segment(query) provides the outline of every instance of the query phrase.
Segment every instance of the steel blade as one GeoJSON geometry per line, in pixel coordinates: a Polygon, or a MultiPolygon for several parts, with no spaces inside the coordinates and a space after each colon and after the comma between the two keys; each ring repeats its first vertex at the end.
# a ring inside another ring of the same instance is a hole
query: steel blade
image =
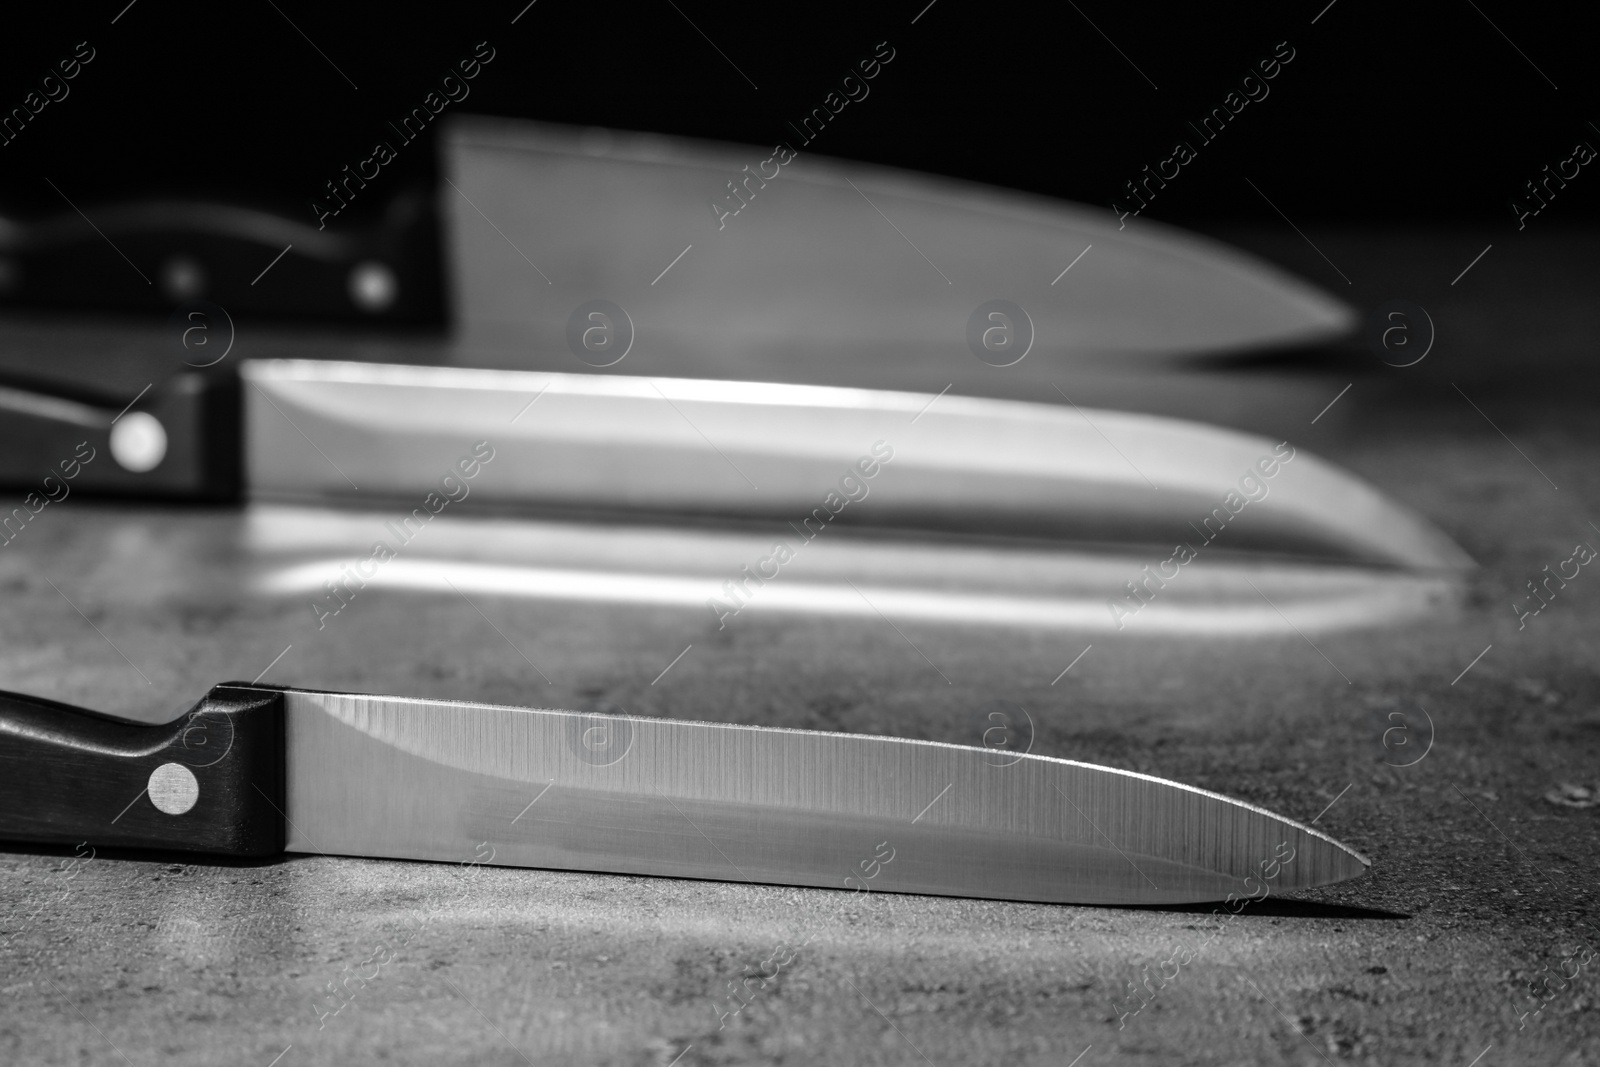
{"type": "Polygon", "coordinates": [[[1026,366],[1080,367],[1086,359],[1128,356],[1137,359],[1324,342],[1351,332],[1358,320],[1347,303],[1263,260],[1208,238],[1144,218],[1119,219],[1113,210],[819,155],[807,150],[763,180],[747,178],[772,148],[460,115],[443,127],[441,211],[449,221],[462,343],[470,347],[565,352],[565,314],[581,301],[604,297],[625,306],[658,355],[691,353],[708,376],[750,376],[751,365],[795,365],[905,355],[922,363],[941,353],[961,353],[965,321],[978,303],[1001,296],[1025,304],[1038,340],[1026,366]],[[730,218],[708,208],[714,199],[738,208],[734,190],[748,203],[730,218]]]}
{"type": "Polygon", "coordinates": [[[490,440],[498,458],[470,489],[477,501],[503,504],[805,521],[862,455],[892,453],[860,507],[848,510],[845,522],[1170,546],[1206,542],[1202,524],[1227,521],[1246,477],[1265,494],[1228,533],[1226,545],[1440,571],[1472,567],[1465,553],[1429,522],[1332,464],[1288,447],[1280,466],[1272,439],[1160,416],[984,398],[789,384],[443,368],[300,360],[254,360],[244,363],[248,479],[253,496],[270,499],[373,499],[374,494],[419,504],[470,440],[490,440]],[[1266,482],[1255,465],[1266,460],[1276,473],[1266,482]]]}
{"type": "Polygon", "coordinates": [[[1237,800],[1149,776],[1055,758],[915,740],[402,698],[286,690],[289,851],[508,865],[1041,902],[1168,905],[1301,889],[1359,876],[1366,859],[1320,832],[1237,800]]]}

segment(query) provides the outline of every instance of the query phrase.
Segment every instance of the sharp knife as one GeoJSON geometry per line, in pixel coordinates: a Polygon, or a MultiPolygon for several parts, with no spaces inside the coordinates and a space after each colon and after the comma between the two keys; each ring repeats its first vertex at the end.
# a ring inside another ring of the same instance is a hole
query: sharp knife
{"type": "Polygon", "coordinates": [[[1370,861],[1319,831],[1239,800],[1150,776],[1034,754],[883,737],[314,691],[227,682],[169,724],[142,725],[23,695],[0,693],[0,837],[26,841],[189,851],[244,858],[289,852],[447,861],[1039,902],[1127,905],[1209,902],[1326,885],[1362,875],[1370,861]]]}
{"type": "MultiPolygon", "coordinates": [[[[40,405],[32,395],[0,388],[0,405],[20,438],[14,460],[36,485],[57,461],[93,452],[70,483],[55,475],[56,490],[93,489],[215,499],[252,499],[420,506],[470,442],[485,440],[498,457],[491,473],[472,484],[473,504],[552,512],[799,522],[819,508],[855,460],[877,443],[894,455],[889,475],[872,485],[872,500],[840,517],[888,528],[1148,545],[1205,544],[1207,516],[1230,517],[1224,501],[1263,493],[1228,535],[1227,547],[1427,571],[1456,572],[1473,566],[1467,554],[1427,521],[1336,466],[1270,438],[1160,416],[973,397],[769,383],[407,366],[319,360],[249,360],[240,367],[242,385],[185,373],[167,390],[121,414],[103,403],[40,405]],[[1262,460],[1278,474],[1261,477],[1262,460]]],[[[30,518],[23,508],[7,533],[16,536],[30,518]]]]}
{"type": "MultiPolygon", "coordinates": [[[[1357,320],[1346,303],[1270,264],[1213,240],[1144,219],[1121,225],[1114,211],[802,152],[771,178],[753,176],[771,148],[471,116],[446,116],[438,144],[442,185],[398,187],[382,202],[383,182],[360,194],[376,221],[365,226],[346,213],[319,230],[310,214],[284,216],[251,204],[187,200],[102,201],[36,219],[0,217],[0,305],[138,311],[157,324],[186,301],[208,300],[260,336],[273,319],[383,327],[456,324],[456,347],[480,359],[508,349],[517,361],[545,353],[567,360],[566,317],[581,302],[603,297],[629,308],[653,352],[695,363],[704,376],[768,377],[752,367],[771,368],[785,381],[828,364],[830,376],[854,365],[954,349],[964,360],[963,327],[977,303],[1000,297],[1026,306],[1039,341],[1027,367],[1063,356],[1173,356],[1314,344],[1347,335],[1357,320]],[[748,203],[730,218],[707,209],[713,200],[748,203]]],[[[193,363],[217,349],[181,355],[193,363]]]]}

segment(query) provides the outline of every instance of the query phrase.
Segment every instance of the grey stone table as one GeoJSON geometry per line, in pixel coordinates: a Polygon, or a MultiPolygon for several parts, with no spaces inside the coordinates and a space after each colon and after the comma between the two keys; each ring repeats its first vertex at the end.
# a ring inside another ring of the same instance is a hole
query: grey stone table
{"type": "MultiPolygon", "coordinates": [[[[263,554],[260,511],[64,501],[0,553],[0,687],[153,719],[171,717],[215,681],[258,674],[282,684],[592,708],[604,701],[643,714],[965,740],[984,701],[1019,701],[1037,720],[1036,751],[1154,773],[1234,795],[1319,824],[1373,858],[1370,877],[1292,899],[1274,897],[1226,922],[1206,908],[1129,909],[1027,905],[489,867],[303,856],[247,866],[168,856],[6,846],[0,854],[0,1062],[22,1064],[532,1064],[871,1063],[1157,1064],[1324,1063],[1552,1064],[1600,1061],[1594,921],[1600,733],[1600,577],[1586,570],[1522,630],[1510,605],[1530,578],[1586,540],[1599,546],[1600,436],[1595,430],[1595,235],[1521,236],[1500,245],[1455,289],[1446,284],[1482,245],[1472,234],[1319,234],[1322,250],[1358,280],[1384,278],[1356,295],[1370,305],[1405,296],[1428,305],[1440,337],[1428,360],[1404,373],[1322,364],[1301,375],[1328,400],[1353,379],[1339,416],[1311,422],[1321,404],[1264,414],[1301,446],[1345,465],[1431,517],[1480,561],[1461,608],[1397,628],[1253,640],[1105,637],[1055,686],[1053,680],[1090,637],[931,625],[906,629],[943,677],[881,621],[747,615],[719,632],[705,613],[501,598],[370,593],[320,633],[302,599],[264,595],[248,580],[263,554]],[[1389,712],[1422,705],[1436,724],[1431,750],[1412,766],[1385,766],[1377,740],[1389,712]],[[1167,963],[1177,945],[1203,946],[1182,969],[1167,963]],[[694,649],[654,685],[659,670],[690,642],[694,649]]],[[[1318,279],[1327,267],[1292,234],[1228,234],[1318,279]]]]}

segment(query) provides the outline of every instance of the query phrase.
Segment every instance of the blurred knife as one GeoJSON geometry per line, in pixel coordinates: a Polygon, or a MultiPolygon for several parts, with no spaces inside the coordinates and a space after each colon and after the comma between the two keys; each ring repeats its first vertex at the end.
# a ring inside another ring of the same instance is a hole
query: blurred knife
{"type": "Polygon", "coordinates": [[[1284,442],[1162,417],[1080,408],[1062,391],[1063,404],[749,382],[435,368],[312,360],[257,360],[241,364],[242,397],[228,379],[186,374],[123,412],[83,401],[46,407],[25,391],[0,389],[26,462],[19,473],[40,478],[36,494],[85,488],[227,500],[242,483],[252,499],[422,506],[468,445],[482,440],[498,457],[491,473],[469,487],[477,507],[643,517],[805,521],[821,508],[820,521],[904,529],[1163,546],[1204,545],[1227,528],[1227,547],[1441,572],[1471,567],[1471,559],[1431,524],[1362,481],[1284,442]],[[889,473],[875,481],[853,474],[853,463],[892,454],[889,473]],[[828,502],[867,491],[872,503],[850,508],[828,502]]]}
{"type": "Polygon", "coordinates": [[[176,199],[72,204],[42,218],[0,218],[0,304],[32,308],[168,311],[202,298],[240,318],[421,326],[455,319],[458,350],[564,355],[566,317],[582,301],[605,297],[627,307],[658,356],[694,360],[702,377],[768,378],[752,369],[787,361],[789,373],[809,377],[806,366],[924,359],[945,349],[961,353],[967,319],[980,302],[1003,298],[1025,306],[1037,341],[1029,364],[1075,365],[1087,357],[1177,355],[1311,345],[1348,334],[1356,322],[1349,306],[1281,269],[1216,241],[1141,218],[1125,224],[1110,210],[801,152],[788,160],[771,149],[652,135],[466,116],[446,118],[438,145],[443,184],[360,191],[371,221],[315,224],[309,214],[285,216],[264,205],[176,199]]]}
{"type": "Polygon", "coordinates": [[[1227,797],[1145,775],[1050,757],[882,737],[298,690],[230,683],[216,687],[186,715],[160,726],[136,724],[17,694],[0,694],[0,838],[68,844],[187,850],[245,858],[295,852],[479,863],[1026,901],[1101,904],[1167,904],[1246,898],[1339,882],[1365,873],[1368,860],[1313,828],[1227,797]]]}

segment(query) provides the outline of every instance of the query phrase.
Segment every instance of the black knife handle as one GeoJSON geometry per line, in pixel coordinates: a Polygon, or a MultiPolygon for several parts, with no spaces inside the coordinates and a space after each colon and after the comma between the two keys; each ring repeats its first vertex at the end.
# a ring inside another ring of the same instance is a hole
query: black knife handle
{"type": "Polygon", "coordinates": [[[161,725],[140,724],[47,700],[0,691],[0,839],[113,847],[191,851],[242,857],[271,856],[282,852],[286,842],[283,695],[278,691],[230,682],[214,688],[185,715],[161,725]]]}
{"type": "MultiPolygon", "coordinates": [[[[48,214],[34,217],[0,214],[0,309],[10,305],[75,312],[97,309],[166,315],[177,305],[202,298],[255,321],[269,318],[358,324],[370,328],[443,327],[447,318],[437,200],[430,175],[402,186],[388,200],[363,199],[370,209],[362,220],[357,210],[319,229],[297,205],[293,214],[242,201],[199,198],[118,200],[83,202],[83,213],[53,203],[48,214]]],[[[35,178],[33,188],[48,198],[57,195],[35,178]]]]}
{"type": "Polygon", "coordinates": [[[8,520],[0,541],[16,537],[35,515],[74,493],[221,502],[235,502],[242,493],[242,435],[238,376],[228,372],[205,373],[182,371],[153,386],[134,403],[0,373],[0,487],[10,498],[3,509],[8,520]]]}

